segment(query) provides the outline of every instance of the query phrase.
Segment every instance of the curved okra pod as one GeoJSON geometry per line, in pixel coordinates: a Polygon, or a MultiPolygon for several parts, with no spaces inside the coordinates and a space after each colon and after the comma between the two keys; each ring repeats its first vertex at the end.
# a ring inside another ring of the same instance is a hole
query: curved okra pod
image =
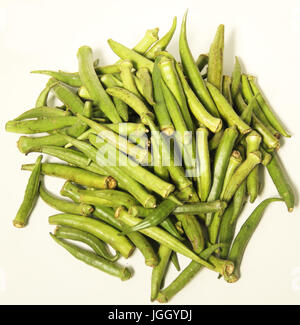
{"type": "MultiPolygon", "coordinates": [[[[213,183],[207,200],[209,202],[217,200],[220,196],[222,190],[224,179],[231,154],[236,140],[238,136],[238,132],[235,126],[226,129],[225,130],[217,150],[214,161],[213,183]]],[[[207,215],[206,225],[209,225],[211,221],[212,215],[211,213],[207,215]]]]}
{"type": "MultiPolygon", "coordinates": [[[[250,197],[250,202],[253,203],[257,197],[259,189],[259,176],[258,172],[259,172],[258,166],[256,166],[250,173],[247,177],[247,192],[250,197]]],[[[261,137],[256,131],[251,131],[247,136],[245,139],[247,146],[246,144],[247,151],[247,155],[251,152],[259,150],[262,138],[261,137]]]]}
{"type": "Polygon", "coordinates": [[[107,88],[106,90],[108,94],[114,97],[116,97],[120,99],[124,102],[130,107],[140,116],[142,123],[147,124],[144,118],[144,116],[148,116],[151,118],[155,117],[154,116],[152,112],[151,112],[140,98],[133,93],[123,88],[117,87],[113,87],[111,88],[107,88]]]}
{"type": "MultiPolygon", "coordinates": [[[[196,262],[192,261],[176,278],[168,287],[159,292],[157,299],[159,302],[164,303],[168,302],[173,297],[189,283],[199,271],[203,269],[203,266],[196,262]]],[[[202,258],[207,259],[219,248],[224,246],[224,244],[215,244],[205,249],[200,255],[202,258]]],[[[233,264],[231,262],[227,261],[227,264],[224,262],[225,266],[220,271],[224,270],[226,272],[227,269],[226,265],[231,265],[233,264]]]]}
{"type": "Polygon", "coordinates": [[[197,136],[196,140],[197,144],[197,154],[199,166],[199,173],[200,173],[198,185],[198,194],[201,200],[202,201],[206,201],[210,191],[211,185],[211,176],[210,157],[208,143],[208,139],[209,131],[205,128],[202,127],[197,129],[196,136],[197,136]]]}
{"type": "Polygon", "coordinates": [[[282,166],[276,153],[272,153],[272,159],[267,166],[266,166],[274,184],[276,187],[279,194],[283,199],[285,202],[289,212],[292,212],[294,208],[295,201],[294,192],[291,185],[289,183],[282,166]]]}
{"type": "Polygon", "coordinates": [[[18,120],[8,121],[5,126],[6,131],[10,132],[28,134],[33,134],[47,132],[52,131],[70,126],[74,125],[76,122],[76,117],[72,116],[58,116],[54,117],[49,117],[41,119],[35,120],[28,120],[20,121],[18,120]]]}
{"type": "Polygon", "coordinates": [[[68,239],[85,243],[86,244],[93,249],[96,254],[108,260],[113,262],[119,259],[120,255],[117,252],[113,257],[109,251],[106,244],[98,238],[86,232],[76,229],[68,227],[64,227],[58,226],[55,230],[54,234],[56,238],[63,239],[68,239]]]}
{"type": "Polygon", "coordinates": [[[78,73],[72,73],[61,71],[40,70],[39,70],[34,70],[36,71],[31,71],[31,73],[43,74],[51,76],[51,77],[72,87],[80,87],[82,84],[80,77],[78,73]]]}
{"type": "Polygon", "coordinates": [[[137,43],[133,49],[136,52],[143,55],[150,47],[150,46],[158,40],[158,33],[159,29],[157,28],[153,28],[155,29],[151,29],[147,30],[144,36],[139,42],[138,45],[137,43]]]}
{"type": "MultiPolygon", "coordinates": [[[[198,256],[189,249],[182,243],[177,239],[165,231],[157,227],[149,227],[149,228],[141,230],[142,233],[158,242],[183,255],[209,268],[215,268],[211,264],[207,262],[198,256]]],[[[126,212],[124,208],[121,207],[116,210],[115,216],[129,226],[133,226],[139,223],[141,220],[140,218],[132,217],[126,212]]]]}
{"type": "Polygon", "coordinates": [[[141,92],[143,96],[150,105],[154,106],[155,104],[153,97],[153,88],[151,76],[147,68],[140,68],[136,73],[136,77],[137,77],[141,86],[141,92]]]}
{"type": "Polygon", "coordinates": [[[251,131],[251,127],[244,122],[236,113],[226,99],[218,89],[213,85],[208,82],[207,81],[207,86],[216,104],[220,114],[227,122],[230,125],[236,125],[236,126],[242,134],[245,134],[251,131]]]}
{"type": "Polygon", "coordinates": [[[155,266],[152,271],[151,282],[151,301],[153,301],[156,299],[159,292],[161,288],[163,279],[165,275],[166,270],[171,257],[172,251],[171,249],[163,245],[160,245],[158,252],[159,261],[158,265],[155,266]]]}
{"type": "Polygon", "coordinates": [[[153,107],[155,112],[156,117],[161,131],[167,135],[171,135],[174,131],[174,127],[171,121],[169,111],[168,113],[167,105],[165,100],[163,91],[162,86],[161,74],[158,65],[161,56],[157,56],[155,60],[152,77],[153,83],[153,90],[155,103],[153,107]]]}
{"type": "Polygon", "coordinates": [[[39,187],[40,179],[41,166],[42,154],[36,160],[35,164],[33,166],[32,172],[29,178],[26,188],[23,200],[13,221],[13,225],[18,228],[22,228],[26,226],[30,215],[35,205],[39,187]]]}
{"type": "Polygon", "coordinates": [[[80,204],[60,199],[56,197],[46,190],[46,189],[43,183],[40,185],[39,192],[40,196],[43,200],[45,202],[52,207],[62,212],[81,215],[85,215],[85,216],[89,215],[93,212],[94,208],[90,205],[86,204],[80,204]]]}
{"type": "MultiPolygon", "coordinates": [[[[267,127],[276,138],[280,138],[280,133],[275,129],[273,127],[268,120],[258,104],[257,100],[255,100],[253,108],[253,110],[255,114],[263,124],[263,125],[267,127]]],[[[250,84],[248,80],[247,75],[243,74],[242,73],[241,80],[241,91],[245,99],[246,103],[249,103],[252,98],[254,97],[250,84]]]]}
{"type": "Polygon", "coordinates": [[[207,73],[207,78],[208,82],[216,87],[220,91],[222,91],[223,66],[223,62],[224,40],[224,26],[222,23],[218,28],[214,39],[211,45],[209,52],[208,68],[207,73]]]}
{"type": "Polygon", "coordinates": [[[199,72],[201,72],[208,63],[208,55],[206,54],[200,54],[197,59],[196,62],[196,64],[198,68],[199,72]]]}
{"type": "MultiPolygon", "coordinates": [[[[41,166],[41,174],[46,175],[53,176],[66,179],[77,183],[84,186],[90,187],[94,187],[100,189],[104,189],[108,188],[111,181],[112,181],[110,177],[100,175],[80,168],[56,163],[43,163],[41,166]]],[[[22,164],[22,170],[26,170],[30,171],[34,169],[34,164],[22,164]]],[[[114,185],[116,183],[113,181],[114,185]]]]}
{"type": "Polygon", "coordinates": [[[95,73],[96,71],[97,75],[99,74],[118,74],[120,72],[118,64],[114,64],[110,65],[104,66],[99,66],[95,67],[95,73]]]}
{"type": "Polygon", "coordinates": [[[166,49],[172,38],[176,28],[177,22],[177,17],[174,17],[170,30],[160,39],[145,53],[145,57],[149,59],[154,59],[155,57],[155,53],[156,51],[161,50],[162,51],[166,49]]]}
{"type": "Polygon", "coordinates": [[[270,198],[261,202],[254,210],[245,222],[241,228],[234,241],[229,254],[228,258],[233,261],[235,265],[235,269],[233,274],[224,279],[229,282],[233,282],[237,281],[240,277],[240,268],[243,256],[248,243],[252,236],[259,223],[266,208],[270,203],[278,201],[284,201],[280,198],[270,198]]]}
{"type": "Polygon", "coordinates": [[[112,101],[105,91],[99,80],[94,68],[92,58],[92,50],[87,46],[83,46],[78,49],[77,55],[79,64],[79,72],[80,78],[83,84],[87,89],[92,98],[95,103],[105,114],[113,123],[118,123],[122,121],[112,101]]]}
{"type": "Polygon", "coordinates": [[[151,158],[148,150],[142,148],[128,141],[124,138],[113,132],[113,131],[102,124],[96,122],[81,115],[77,115],[78,118],[85,123],[90,127],[104,140],[109,143],[114,147],[123,152],[133,157],[137,161],[141,163],[148,163],[151,158]]]}
{"type": "Polygon", "coordinates": [[[239,166],[228,183],[227,187],[226,187],[223,199],[228,202],[232,197],[241,184],[246,178],[256,165],[257,166],[260,162],[261,164],[261,155],[260,151],[256,151],[254,152],[250,152],[247,157],[245,161],[239,166]]]}
{"type": "MultiPolygon", "coordinates": [[[[118,112],[123,121],[127,122],[128,120],[128,108],[127,104],[120,100],[119,98],[113,97],[113,101],[118,112]]],[[[100,79],[101,81],[106,88],[110,88],[118,86],[118,84],[113,75],[109,74],[105,74],[100,77],[100,79]]]]}
{"type": "Polygon", "coordinates": [[[123,236],[119,236],[120,232],[108,225],[100,221],[92,219],[88,217],[81,216],[72,214],[58,214],[49,217],[49,223],[53,225],[67,226],[84,231],[88,232],[107,243],[117,251],[119,251],[123,257],[128,258],[132,253],[135,247],[123,236]]]}
{"type": "Polygon", "coordinates": [[[184,90],[189,106],[190,109],[194,116],[198,121],[200,124],[206,126],[211,132],[215,133],[221,130],[222,126],[222,120],[219,118],[217,118],[210,114],[201,103],[193,92],[185,78],[185,77],[179,65],[176,65],[177,72],[184,90]]]}
{"type": "Polygon", "coordinates": [[[127,280],[131,277],[131,273],[129,269],[118,265],[99,256],[89,251],[75,245],[71,244],[66,241],[62,239],[58,239],[55,235],[50,234],[51,236],[56,242],[67,250],[76,258],[86,263],[87,264],[97,268],[104,272],[105,272],[113,276],[119,277],[123,281],[127,280]]]}
{"type": "Polygon", "coordinates": [[[26,111],[14,119],[14,121],[18,121],[35,118],[46,118],[53,117],[51,118],[58,117],[69,116],[71,115],[69,111],[65,111],[61,109],[53,107],[41,106],[26,111]]]}
{"type": "Polygon", "coordinates": [[[180,35],[179,46],[180,55],[182,62],[184,70],[191,83],[194,90],[206,109],[210,112],[209,113],[216,117],[219,117],[219,113],[209,92],[208,91],[196,64],[191,53],[187,40],[186,31],[186,25],[187,11],[183,18],[180,35]]]}
{"type": "Polygon", "coordinates": [[[191,131],[195,129],[190,115],[185,96],[178,74],[175,67],[175,63],[173,59],[167,58],[166,56],[162,56],[158,64],[161,74],[163,80],[174,96],[180,107],[181,112],[186,125],[187,129],[191,131]]]}
{"type": "Polygon", "coordinates": [[[257,97],[257,101],[261,109],[268,120],[273,127],[284,136],[287,137],[291,137],[280,122],[271,109],[268,105],[263,97],[259,88],[255,82],[255,77],[251,76],[248,76],[248,78],[251,88],[253,92],[257,97]]]}
{"type": "Polygon", "coordinates": [[[47,102],[48,96],[52,87],[56,85],[58,83],[53,83],[52,85],[48,85],[48,82],[43,90],[42,90],[37,99],[35,105],[36,108],[40,107],[44,107],[47,106],[47,102]]]}
{"type": "Polygon", "coordinates": [[[108,43],[110,47],[116,55],[117,55],[122,59],[131,61],[134,65],[136,69],[142,68],[143,67],[148,68],[151,73],[152,73],[153,69],[153,62],[142,55],[133,50],[132,50],[121,44],[112,40],[113,39],[108,39],[108,43]]]}

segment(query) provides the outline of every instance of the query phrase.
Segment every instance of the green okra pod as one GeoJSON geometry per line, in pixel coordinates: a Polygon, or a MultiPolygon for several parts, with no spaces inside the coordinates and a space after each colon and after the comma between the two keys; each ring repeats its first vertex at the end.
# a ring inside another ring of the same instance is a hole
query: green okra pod
{"type": "Polygon", "coordinates": [[[197,59],[196,61],[196,65],[197,65],[199,71],[201,72],[205,67],[208,63],[208,55],[206,54],[200,54],[197,59]]]}
{"type": "Polygon", "coordinates": [[[78,73],[72,73],[61,71],[40,70],[39,70],[34,70],[36,71],[31,71],[31,73],[43,74],[51,76],[51,77],[72,87],[80,87],[82,84],[80,77],[78,73]]]}
{"type": "MultiPolygon", "coordinates": [[[[104,189],[108,188],[111,181],[111,179],[106,176],[102,176],[86,170],[76,167],[55,163],[42,163],[41,166],[41,173],[45,175],[53,176],[66,179],[77,183],[84,186],[90,187],[94,187],[100,189],[104,189]]],[[[34,169],[34,164],[22,164],[22,170],[26,170],[31,171],[34,169]]]]}
{"type": "Polygon", "coordinates": [[[131,61],[134,65],[136,69],[142,68],[143,67],[148,68],[151,73],[152,73],[153,69],[153,62],[142,55],[132,50],[121,44],[110,39],[109,38],[108,43],[110,47],[115,53],[117,55],[122,59],[131,61]]]}
{"type": "MultiPolygon", "coordinates": [[[[201,264],[209,268],[214,268],[212,265],[199,257],[189,249],[182,243],[177,239],[158,227],[149,227],[149,228],[141,230],[142,233],[158,242],[187,257],[190,258],[196,262],[201,264]]],[[[126,212],[124,208],[121,207],[116,210],[115,216],[125,223],[129,226],[133,226],[139,223],[141,219],[131,216],[126,212]]]]}
{"type": "Polygon", "coordinates": [[[157,56],[155,60],[153,72],[152,76],[153,84],[153,92],[155,103],[153,107],[155,112],[156,117],[161,131],[168,135],[171,135],[174,131],[174,127],[171,121],[170,115],[168,111],[166,102],[164,96],[162,87],[161,74],[158,65],[161,56],[157,56]]]}
{"type": "Polygon", "coordinates": [[[197,134],[196,132],[197,140],[196,138],[197,146],[197,153],[199,168],[199,173],[200,173],[198,185],[198,194],[201,200],[202,201],[206,201],[210,191],[211,185],[211,177],[210,156],[208,142],[208,138],[209,132],[206,128],[202,127],[197,129],[197,134]]]}
{"type": "Polygon", "coordinates": [[[87,46],[83,46],[78,49],[77,55],[79,64],[79,72],[80,78],[83,84],[87,89],[92,98],[95,103],[105,114],[113,123],[118,123],[122,121],[112,101],[108,95],[105,91],[99,80],[94,68],[92,58],[92,50],[87,46]]]}
{"type": "Polygon", "coordinates": [[[210,114],[201,103],[196,96],[190,87],[184,76],[182,70],[178,67],[180,66],[176,65],[177,71],[179,77],[185,93],[189,106],[190,109],[194,116],[200,124],[206,126],[211,132],[215,133],[221,130],[222,126],[222,120],[219,118],[217,118],[210,114]]]}
{"type": "Polygon", "coordinates": [[[151,76],[147,68],[140,68],[136,73],[136,77],[137,77],[140,83],[141,87],[141,93],[148,103],[153,106],[155,103],[153,97],[153,88],[151,76]]]}
{"type": "MultiPolygon", "coordinates": [[[[170,285],[161,291],[160,291],[158,295],[157,300],[162,303],[166,303],[188,284],[200,270],[204,268],[198,263],[192,261],[177,277],[170,285]]],[[[224,246],[224,244],[217,244],[209,247],[204,250],[200,255],[202,258],[207,259],[219,248],[224,246]]],[[[232,265],[232,262],[228,261],[222,269],[225,270],[227,269],[226,266],[232,265]]]]}
{"type": "Polygon", "coordinates": [[[158,64],[161,74],[163,80],[174,96],[180,107],[183,119],[184,119],[187,129],[191,131],[195,129],[189,112],[187,104],[185,95],[177,72],[175,67],[175,63],[173,59],[168,58],[164,56],[162,56],[158,64]]]}
{"type": "Polygon", "coordinates": [[[62,212],[81,215],[85,215],[85,216],[89,215],[93,212],[94,208],[90,205],[86,204],[80,204],[72,202],[65,200],[59,199],[49,192],[48,192],[43,183],[40,185],[39,192],[40,196],[43,200],[45,202],[52,207],[62,212]]]}
{"type": "Polygon", "coordinates": [[[179,45],[179,49],[184,71],[189,79],[191,83],[194,90],[206,109],[210,112],[209,113],[216,117],[219,117],[219,113],[209,92],[206,87],[205,83],[203,80],[199,70],[198,69],[197,65],[194,60],[188,45],[186,31],[186,27],[187,11],[183,18],[180,35],[179,45]]]}
{"type": "Polygon", "coordinates": [[[256,151],[254,152],[250,152],[247,157],[245,161],[239,166],[228,183],[223,196],[223,199],[228,202],[232,197],[241,184],[247,177],[254,167],[261,163],[261,155],[260,151],[256,151]]]}
{"type": "Polygon", "coordinates": [[[209,56],[208,63],[207,78],[208,82],[216,87],[220,91],[222,91],[223,64],[224,41],[224,26],[222,23],[218,28],[214,39],[211,45],[208,56],[209,56]]]}
{"type": "Polygon", "coordinates": [[[52,87],[56,85],[58,83],[52,83],[54,84],[50,85],[47,83],[44,89],[42,90],[37,99],[35,105],[36,108],[40,107],[44,107],[47,106],[47,102],[48,96],[52,87]]]}
{"type": "Polygon", "coordinates": [[[207,86],[215,102],[221,116],[226,120],[229,125],[236,125],[236,126],[239,130],[241,134],[245,134],[251,131],[251,127],[244,122],[236,113],[226,99],[218,89],[213,85],[208,82],[207,81],[207,86]]]}
{"type": "MultiPolygon", "coordinates": [[[[214,163],[213,180],[212,185],[207,201],[209,202],[217,200],[220,196],[222,190],[224,179],[231,154],[236,140],[238,136],[238,132],[235,126],[226,129],[225,130],[219,145],[215,156],[214,163]]],[[[206,224],[209,225],[211,221],[212,215],[211,213],[207,215],[207,219],[206,224]]]]}
{"type": "Polygon", "coordinates": [[[221,201],[217,200],[218,201],[207,202],[191,203],[185,204],[181,206],[176,207],[174,211],[172,212],[176,215],[185,214],[199,214],[204,213],[204,214],[212,212],[216,212],[220,211],[225,210],[226,206],[227,206],[226,202],[221,201]]]}
{"type": "Polygon", "coordinates": [[[268,171],[271,177],[273,182],[276,187],[279,194],[282,197],[285,202],[289,212],[292,212],[294,208],[295,202],[295,195],[292,187],[289,182],[289,181],[276,153],[272,153],[272,159],[267,166],[268,171]]]}
{"type": "Polygon", "coordinates": [[[39,106],[39,107],[28,110],[20,115],[16,118],[15,117],[14,121],[18,121],[35,118],[47,118],[52,117],[50,118],[67,116],[71,115],[69,111],[66,111],[58,108],[43,106],[39,106]]]}
{"type": "Polygon", "coordinates": [[[123,257],[128,258],[132,253],[135,247],[123,236],[119,236],[120,232],[108,225],[100,221],[87,217],[71,214],[58,214],[49,217],[49,223],[51,224],[71,227],[77,229],[88,232],[107,243],[117,251],[119,251],[123,257]]]}
{"type": "MultiPolygon", "coordinates": [[[[258,195],[259,187],[259,170],[257,165],[250,173],[247,177],[247,192],[250,197],[250,202],[253,203],[256,199],[258,195]]],[[[247,151],[247,155],[251,152],[259,150],[262,138],[261,137],[256,131],[253,131],[249,133],[245,139],[247,146],[246,145],[247,151]]]]}
{"type": "Polygon", "coordinates": [[[75,116],[57,116],[55,117],[49,117],[41,119],[33,120],[24,120],[20,121],[18,120],[8,121],[5,126],[6,131],[10,132],[28,134],[33,134],[47,132],[52,131],[70,126],[75,124],[77,120],[75,116]]]}
{"type": "Polygon", "coordinates": [[[162,281],[164,277],[170,258],[172,251],[171,249],[163,245],[160,245],[158,252],[159,262],[159,264],[153,268],[152,272],[151,281],[151,301],[153,301],[156,299],[159,292],[161,288],[162,281]]]}
{"type": "MultiPolygon", "coordinates": [[[[266,126],[276,138],[280,138],[280,133],[273,128],[273,127],[268,120],[258,104],[257,100],[254,100],[253,110],[256,116],[257,116],[264,126],[266,126]]],[[[248,75],[243,74],[242,73],[241,80],[241,91],[245,100],[248,105],[250,101],[254,96],[247,76],[248,75]]]]}
{"type": "Polygon", "coordinates": [[[98,238],[86,232],[76,229],[68,227],[61,226],[57,226],[55,230],[54,234],[56,238],[63,239],[67,239],[82,242],[86,244],[93,249],[94,252],[98,255],[108,260],[113,262],[119,259],[120,256],[118,252],[114,255],[111,255],[106,244],[98,238]]]}
{"type": "Polygon", "coordinates": [[[88,251],[75,245],[71,244],[64,240],[58,238],[54,235],[50,234],[51,236],[57,243],[63,247],[76,258],[86,263],[87,264],[97,268],[104,272],[105,272],[113,276],[119,277],[123,281],[127,280],[131,277],[131,273],[129,269],[118,265],[99,256],[94,253],[88,251]]]}
{"type": "Polygon", "coordinates": [[[248,77],[248,78],[251,88],[253,92],[257,97],[257,101],[261,109],[268,120],[272,126],[274,128],[285,137],[291,137],[285,129],[282,124],[273,112],[262,95],[260,90],[255,81],[255,77],[249,76],[248,77]]]}
{"type": "Polygon", "coordinates": [[[283,200],[280,198],[270,198],[261,202],[254,210],[245,222],[241,228],[234,241],[229,254],[228,258],[233,261],[235,265],[235,269],[233,274],[228,277],[225,277],[225,280],[229,282],[233,282],[237,281],[240,277],[240,268],[243,256],[248,243],[251,238],[261,219],[266,208],[270,203],[283,200]]]}
{"type": "Polygon", "coordinates": [[[117,87],[113,87],[111,88],[107,88],[106,90],[108,94],[114,97],[116,97],[120,99],[124,102],[136,112],[141,118],[142,123],[146,124],[147,125],[146,121],[144,120],[144,116],[148,116],[152,118],[154,117],[153,113],[151,112],[140,98],[133,93],[123,88],[117,87]]]}
{"type": "MultiPolygon", "coordinates": [[[[113,97],[113,101],[118,112],[123,121],[127,122],[129,117],[128,116],[128,108],[127,104],[120,100],[119,98],[113,97]]],[[[119,86],[119,85],[113,75],[109,74],[105,74],[100,77],[100,79],[101,81],[106,88],[110,88],[114,87],[119,86]]]]}
{"type": "Polygon", "coordinates": [[[145,54],[145,53],[153,43],[155,43],[158,39],[158,33],[159,29],[157,28],[153,28],[155,29],[151,29],[147,30],[143,38],[138,42],[133,49],[136,52],[140,54],[145,54]]]}
{"type": "Polygon", "coordinates": [[[31,213],[35,205],[37,197],[40,181],[41,164],[42,156],[41,154],[36,160],[35,164],[33,165],[32,172],[29,178],[26,188],[23,200],[13,221],[13,225],[18,228],[22,228],[26,226],[31,213]]]}

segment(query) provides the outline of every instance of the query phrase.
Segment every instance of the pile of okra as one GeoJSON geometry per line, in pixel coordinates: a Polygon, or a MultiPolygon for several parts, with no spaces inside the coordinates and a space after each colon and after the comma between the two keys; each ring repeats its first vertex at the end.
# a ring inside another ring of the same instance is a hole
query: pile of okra
{"type": "Polygon", "coordinates": [[[22,170],[31,171],[23,201],[13,222],[14,226],[21,228],[27,225],[29,217],[38,197],[61,213],[49,216],[49,224],[57,227],[51,235],[52,239],[76,258],[122,280],[128,280],[132,274],[131,268],[122,266],[118,257],[129,258],[135,249],[143,255],[146,265],[152,268],[151,301],[167,302],[204,268],[214,272],[231,284],[239,279],[241,263],[246,246],[262,217],[264,211],[271,202],[283,201],[291,213],[294,206],[294,195],[277,155],[281,136],[290,137],[262,94],[254,76],[243,73],[237,56],[231,77],[223,74],[224,26],[219,26],[207,54],[200,54],[197,60],[193,58],[188,44],[186,28],[187,12],[182,21],[179,39],[180,63],[166,50],[175,32],[177,21],[176,16],[169,31],[159,39],[158,28],[147,30],[143,38],[131,49],[111,39],[107,43],[120,60],[109,65],[101,65],[98,60],[94,61],[92,50],[89,46],[81,46],[77,52],[78,72],[40,70],[32,72],[51,76],[46,85],[37,98],[35,106],[6,124],[6,131],[25,134],[18,139],[17,147],[23,154],[38,152],[58,158],[60,163],[43,163],[41,154],[34,164],[22,165],[22,170]],[[278,192],[277,197],[264,199],[254,210],[237,232],[236,224],[246,201],[255,202],[260,192],[260,170],[265,166],[278,192]],[[42,179],[43,174],[67,179],[60,192],[64,199],[48,191],[42,179]],[[162,287],[167,269],[174,266],[180,274],[167,286],[162,287]],[[192,261],[181,271],[177,254],[181,254],[192,261]],[[60,103],[49,106],[51,92],[60,103]],[[44,133],[39,136],[27,136],[38,133],[44,133]]]}

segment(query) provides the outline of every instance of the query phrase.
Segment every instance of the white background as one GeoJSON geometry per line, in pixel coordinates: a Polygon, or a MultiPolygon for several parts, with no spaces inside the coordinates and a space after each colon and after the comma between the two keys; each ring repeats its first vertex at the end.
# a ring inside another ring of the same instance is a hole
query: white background
{"type": "MultiPolygon", "coordinates": [[[[221,1],[164,1],[160,0],[142,1],[110,1],[94,0],[76,1],[0,0],[0,33],[1,153],[1,168],[0,265],[0,304],[150,304],[150,287],[151,269],[145,266],[142,256],[138,253],[123,263],[134,267],[135,275],[131,280],[124,283],[76,260],[54,242],[48,234],[53,228],[48,225],[47,217],[57,212],[47,206],[40,200],[30,219],[30,225],[24,229],[17,229],[12,226],[12,220],[22,199],[29,174],[20,170],[21,164],[34,162],[36,153],[26,157],[17,151],[16,144],[19,135],[5,133],[4,128],[6,121],[33,107],[37,96],[47,81],[47,77],[28,73],[35,69],[47,69],[77,71],[76,51],[80,45],[90,45],[94,50],[95,58],[99,57],[102,65],[110,64],[117,59],[106,43],[109,37],[131,47],[143,36],[146,29],[159,27],[161,36],[168,30],[175,14],[180,22],[184,11],[189,7],[188,28],[188,39],[194,56],[207,52],[217,27],[221,23],[225,24],[225,73],[231,74],[235,55],[240,57],[245,72],[259,76],[259,82],[271,104],[293,136],[285,142],[280,151],[280,156],[296,188],[300,186],[299,165],[300,132],[299,77],[300,2],[288,0],[282,1],[237,1],[233,0],[221,1]]],[[[201,273],[179,294],[171,302],[175,304],[298,304],[300,300],[300,218],[298,208],[290,215],[283,203],[275,203],[267,209],[262,221],[247,248],[242,265],[242,279],[234,284],[227,284],[214,273],[206,270],[201,273]]],[[[254,206],[248,203],[238,226],[262,199],[278,194],[267,174],[264,189],[254,206]]],[[[169,49],[178,59],[178,28],[169,49]]],[[[47,178],[47,187],[57,192],[63,182],[47,178]]],[[[176,273],[172,267],[167,279],[167,284],[175,277],[176,273]]],[[[186,264],[186,260],[182,259],[182,267],[186,264]]]]}

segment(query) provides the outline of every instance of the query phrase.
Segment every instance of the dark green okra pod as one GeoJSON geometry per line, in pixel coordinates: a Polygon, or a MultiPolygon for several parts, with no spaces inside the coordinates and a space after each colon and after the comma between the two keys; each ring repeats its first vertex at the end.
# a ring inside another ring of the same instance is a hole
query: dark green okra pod
{"type": "Polygon", "coordinates": [[[57,243],[63,247],[76,258],[86,263],[87,264],[97,268],[104,272],[105,272],[113,276],[119,277],[123,281],[127,280],[131,277],[131,273],[129,269],[118,265],[99,256],[91,252],[77,246],[69,243],[63,239],[59,239],[54,235],[50,234],[51,236],[57,243]]]}
{"type": "Polygon", "coordinates": [[[86,244],[93,249],[96,254],[108,260],[113,262],[119,259],[120,256],[118,252],[113,256],[109,251],[107,245],[102,241],[98,238],[86,232],[76,229],[68,227],[60,226],[56,227],[56,228],[54,233],[56,238],[63,239],[67,239],[82,242],[86,244]]]}
{"type": "Polygon", "coordinates": [[[233,282],[237,281],[240,277],[240,268],[243,256],[248,243],[257,227],[261,219],[266,208],[270,203],[278,201],[284,201],[280,198],[270,198],[263,201],[256,207],[252,213],[245,222],[241,228],[234,241],[228,257],[232,261],[233,261],[235,265],[235,269],[233,273],[229,277],[225,277],[225,280],[229,282],[233,282]]]}
{"type": "Polygon", "coordinates": [[[22,228],[26,226],[30,215],[35,205],[39,187],[40,179],[41,165],[42,155],[40,155],[33,166],[32,172],[28,181],[22,203],[13,221],[13,225],[18,228],[22,228]]]}

